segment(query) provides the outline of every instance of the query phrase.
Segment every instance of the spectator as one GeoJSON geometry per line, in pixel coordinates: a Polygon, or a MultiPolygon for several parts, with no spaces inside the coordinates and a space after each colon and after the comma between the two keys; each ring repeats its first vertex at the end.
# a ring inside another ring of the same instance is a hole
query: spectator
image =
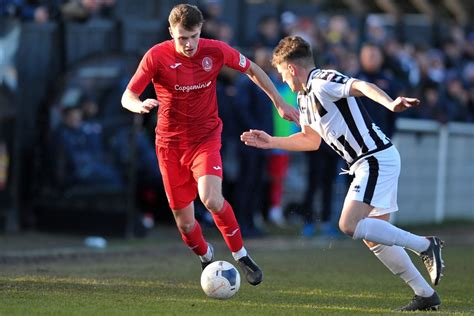
{"type": "Polygon", "coordinates": [[[439,88],[435,83],[431,83],[426,85],[424,89],[422,90],[421,103],[423,106],[416,108],[412,111],[410,117],[413,118],[433,120],[437,121],[442,124],[446,124],[448,120],[447,114],[445,108],[446,101],[445,101],[439,88]]]}
{"type": "Polygon", "coordinates": [[[375,43],[382,46],[389,37],[382,18],[375,15],[369,15],[366,21],[365,41],[375,43]]]}
{"type": "Polygon", "coordinates": [[[41,1],[11,0],[2,0],[0,7],[0,84],[6,87],[11,91],[16,92],[18,84],[18,77],[17,68],[15,64],[15,58],[18,50],[21,33],[21,26],[20,22],[25,21],[29,21],[39,23],[43,23],[49,21],[50,16],[49,11],[47,6],[43,5],[41,1]]]}
{"type": "Polygon", "coordinates": [[[446,88],[446,99],[448,119],[449,121],[468,122],[472,121],[471,113],[469,107],[469,94],[463,85],[461,78],[455,74],[452,74],[448,79],[445,84],[446,88]]]}
{"type": "Polygon", "coordinates": [[[269,15],[261,17],[258,23],[257,27],[257,31],[255,35],[251,40],[250,46],[255,49],[259,47],[266,47],[271,49],[278,43],[281,38],[282,34],[279,21],[277,17],[269,15]]]}
{"type": "MultiPolygon", "coordinates": [[[[393,78],[392,75],[382,68],[384,62],[384,58],[382,50],[379,46],[371,43],[367,43],[362,46],[360,53],[360,62],[361,70],[355,77],[375,84],[385,91],[388,95],[393,97],[399,94],[400,90],[401,90],[393,78]]],[[[361,98],[367,111],[373,120],[386,134],[390,139],[393,135],[395,130],[395,113],[384,107],[379,106],[376,102],[366,97],[361,98]]]]}
{"type": "Polygon", "coordinates": [[[469,98],[468,103],[468,107],[471,118],[474,118],[474,62],[470,62],[468,63],[467,63],[463,70],[463,79],[465,83],[469,98]]]}
{"type": "MultiPolygon", "coordinates": [[[[114,161],[119,168],[122,177],[126,179],[129,175],[128,173],[133,157],[130,155],[135,151],[131,149],[132,144],[131,137],[133,131],[127,120],[116,118],[113,120],[107,120],[106,124],[100,118],[99,105],[94,97],[89,95],[83,95],[80,102],[80,106],[83,113],[84,123],[87,129],[100,131],[104,130],[103,135],[111,134],[110,139],[104,139],[105,142],[104,149],[113,151],[114,161]]],[[[142,128],[138,128],[135,132],[135,137],[136,176],[140,181],[137,188],[137,197],[140,204],[144,211],[153,214],[153,210],[157,208],[160,195],[164,195],[164,189],[161,179],[161,175],[157,166],[157,162],[153,145],[151,141],[147,136],[142,128]]],[[[136,117],[140,119],[140,125],[142,117],[136,117]]]]}
{"type": "Polygon", "coordinates": [[[18,18],[23,21],[32,21],[38,23],[43,23],[49,21],[50,15],[48,7],[44,5],[42,5],[42,1],[11,0],[2,0],[0,8],[0,16],[6,17],[13,17],[18,18]]]}
{"type": "MultiPolygon", "coordinates": [[[[268,163],[269,187],[269,202],[268,221],[273,224],[280,227],[286,227],[286,221],[283,209],[283,191],[285,180],[287,176],[290,160],[290,156],[288,151],[277,149],[271,149],[268,163]]],[[[273,130],[275,136],[284,137],[292,134],[297,125],[282,119],[274,109],[273,111],[273,130]]],[[[296,96],[285,83],[279,81],[275,83],[277,89],[287,103],[296,106],[296,96]]]]}
{"type": "Polygon", "coordinates": [[[71,187],[75,185],[106,185],[117,189],[121,187],[123,183],[118,170],[107,158],[103,147],[102,136],[102,128],[98,125],[91,125],[84,123],[82,109],[76,105],[67,105],[62,107],[62,115],[63,121],[54,132],[55,136],[56,145],[59,152],[60,162],[65,166],[59,170],[65,173],[61,175],[61,180],[67,187],[71,187]]]}
{"type": "Polygon", "coordinates": [[[280,19],[280,23],[282,30],[282,35],[286,36],[287,35],[293,34],[294,31],[297,27],[298,21],[299,19],[297,15],[290,11],[286,11],[281,14],[280,19]]]}
{"type": "MultiPolygon", "coordinates": [[[[239,138],[240,132],[236,118],[236,112],[240,111],[239,106],[234,100],[236,96],[235,77],[239,75],[227,68],[223,68],[218,76],[216,84],[216,89],[219,115],[223,121],[222,144],[222,158],[224,165],[223,189],[224,195],[229,199],[231,206],[237,203],[236,189],[235,189],[237,181],[240,175],[239,168],[239,138]]],[[[198,203],[196,206],[198,211],[203,218],[205,223],[209,225],[214,225],[212,217],[203,205],[198,203]]]]}
{"type": "Polygon", "coordinates": [[[62,18],[67,21],[73,21],[82,22],[86,21],[91,18],[100,16],[105,17],[110,17],[112,11],[115,5],[115,0],[70,0],[60,6],[62,7],[60,9],[62,18]]]}
{"type": "Polygon", "coordinates": [[[339,235],[337,228],[333,224],[331,215],[333,208],[333,189],[339,157],[328,145],[322,143],[318,151],[311,151],[305,152],[307,162],[308,170],[306,174],[306,190],[304,196],[302,208],[303,224],[302,236],[307,237],[313,237],[316,231],[315,221],[319,224],[320,231],[323,236],[332,237],[339,235]],[[314,203],[314,197],[318,191],[321,192],[321,199],[320,212],[317,213],[317,217],[315,220],[314,203]]]}
{"type": "Polygon", "coordinates": [[[341,45],[347,49],[354,51],[357,46],[359,37],[357,31],[356,33],[356,28],[350,26],[350,24],[346,16],[342,15],[334,15],[329,19],[328,30],[325,36],[327,41],[329,45],[341,45]]]}
{"type": "Polygon", "coordinates": [[[221,25],[225,24],[222,18],[223,5],[222,0],[204,0],[202,5],[203,9],[202,11],[205,22],[202,28],[201,36],[204,38],[219,39],[221,25]]]}
{"type": "Polygon", "coordinates": [[[389,38],[383,46],[384,60],[383,68],[388,70],[400,86],[402,90],[404,90],[417,85],[420,78],[419,67],[414,56],[414,49],[413,45],[407,43],[403,44],[394,38],[389,38]]]}
{"type": "MultiPolygon", "coordinates": [[[[236,215],[241,226],[242,234],[248,237],[259,237],[263,235],[263,231],[255,225],[254,217],[261,213],[264,206],[260,197],[263,196],[266,173],[268,162],[268,156],[266,152],[262,151],[239,144],[240,175],[237,181],[236,215]]],[[[273,132],[273,127],[272,114],[273,104],[266,94],[249,80],[247,80],[247,76],[242,75],[237,79],[236,86],[236,95],[235,100],[237,109],[236,113],[239,123],[239,132],[253,128],[257,128],[269,132],[273,132]]],[[[276,77],[270,63],[272,51],[267,48],[260,48],[255,51],[255,63],[268,73],[275,83],[276,77]]]]}
{"type": "Polygon", "coordinates": [[[17,69],[15,63],[15,56],[18,49],[21,30],[20,24],[14,19],[2,19],[0,21],[0,86],[6,87],[9,91],[14,92],[17,90],[18,82],[18,78],[17,69]]]}
{"type": "Polygon", "coordinates": [[[230,45],[234,45],[236,44],[234,40],[234,30],[230,25],[225,22],[220,22],[219,26],[216,39],[224,42],[230,45]]]}

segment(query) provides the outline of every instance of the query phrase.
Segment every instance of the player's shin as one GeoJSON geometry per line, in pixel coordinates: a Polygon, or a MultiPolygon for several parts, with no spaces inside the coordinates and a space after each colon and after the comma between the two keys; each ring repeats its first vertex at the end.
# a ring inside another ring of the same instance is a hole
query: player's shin
{"type": "Polygon", "coordinates": [[[200,224],[196,219],[195,222],[194,226],[191,231],[187,233],[181,232],[181,236],[186,245],[197,255],[202,256],[206,254],[208,249],[208,245],[203,236],[200,224]]]}
{"type": "Polygon", "coordinates": [[[410,286],[416,295],[423,297],[430,297],[435,292],[428,283],[422,276],[420,272],[415,267],[407,253],[402,247],[396,246],[388,246],[379,244],[370,248],[370,249],[374,254],[393,274],[397,275],[410,286]]]}
{"type": "Polygon", "coordinates": [[[215,223],[222,235],[228,247],[232,252],[236,252],[240,251],[243,247],[243,242],[241,232],[239,226],[232,208],[230,204],[225,200],[223,207],[219,212],[211,212],[213,218],[215,223]]]}
{"type": "Polygon", "coordinates": [[[420,253],[424,251],[429,247],[430,243],[425,237],[419,236],[403,230],[384,220],[373,218],[364,218],[358,222],[353,235],[353,239],[363,239],[372,242],[389,246],[395,245],[412,250],[417,253],[420,253]]]}

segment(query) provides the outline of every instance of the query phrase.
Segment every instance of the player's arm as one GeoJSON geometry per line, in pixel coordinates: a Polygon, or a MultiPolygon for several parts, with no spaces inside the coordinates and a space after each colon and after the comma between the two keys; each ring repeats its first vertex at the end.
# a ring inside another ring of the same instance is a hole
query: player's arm
{"type": "Polygon", "coordinates": [[[251,61],[250,62],[250,66],[247,70],[246,73],[250,79],[264,91],[269,97],[277,109],[280,116],[285,119],[299,123],[299,114],[297,110],[293,107],[285,102],[281,96],[278,92],[275,86],[271,80],[268,76],[258,65],[251,61]]]}
{"type": "Polygon", "coordinates": [[[245,132],[241,135],[241,141],[245,143],[248,146],[265,149],[281,149],[289,151],[311,151],[319,149],[321,142],[321,138],[319,134],[308,125],[304,125],[301,132],[296,133],[286,137],[279,137],[271,136],[265,132],[260,130],[252,130],[245,132]]]}
{"type": "Polygon", "coordinates": [[[149,113],[153,108],[158,106],[158,101],[154,99],[147,99],[143,101],[140,100],[139,95],[133,92],[127,88],[124,92],[121,99],[122,106],[132,112],[142,114],[149,113]]]}
{"type": "Polygon", "coordinates": [[[350,90],[350,95],[358,97],[365,96],[382,105],[394,112],[400,112],[405,110],[411,107],[419,105],[420,101],[416,98],[400,97],[394,100],[392,98],[376,85],[368,82],[356,79],[352,82],[350,90]]]}

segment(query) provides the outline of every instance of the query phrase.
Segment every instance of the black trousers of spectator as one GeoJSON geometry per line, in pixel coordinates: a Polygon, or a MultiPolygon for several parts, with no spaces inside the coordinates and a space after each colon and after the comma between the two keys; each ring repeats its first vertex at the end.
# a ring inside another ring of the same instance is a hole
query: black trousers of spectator
{"type": "Polygon", "coordinates": [[[333,188],[334,180],[337,174],[336,170],[339,157],[325,144],[321,144],[320,150],[314,151],[310,151],[305,153],[307,160],[308,167],[307,176],[307,186],[304,197],[302,208],[302,215],[304,223],[313,223],[315,220],[315,213],[313,210],[313,203],[317,192],[320,191],[322,195],[322,203],[320,213],[316,219],[322,222],[327,222],[331,220],[332,203],[333,195],[333,188]]]}
{"type": "Polygon", "coordinates": [[[254,222],[254,214],[257,212],[262,212],[264,205],[263,189],[265,182],[268,158],[266,152],[259,149],[251,148],[247,148],[239,152],[240,156],[240,172],[236,183],[235,204],[235,208],[236,216],[241,227],[243,235],[245,236],[246,231],[255,229],[254,222]]]}

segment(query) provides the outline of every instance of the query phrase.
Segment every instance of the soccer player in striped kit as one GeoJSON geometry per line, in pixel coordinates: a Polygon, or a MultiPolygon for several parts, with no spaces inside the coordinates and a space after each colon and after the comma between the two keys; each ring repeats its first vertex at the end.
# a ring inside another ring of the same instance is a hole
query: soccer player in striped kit
{"type": "Polygon", "coordinates": [[[405,249],[409,249],[421,257],[428,271],[433,285],[438,285],[444,265],[441,255],[442,241],[437,237],[428,237],[418,236],[398,228],[389,222],[390,213],[397,211],[397,188],[400,169],[400,157],[396,148],[370,118],[358,97],[366,96],[396,113],[419,104],[419,100],[415,98],[399,97],[394,100],[374,84],[348,77],[334,70],[324,70],[315,68],[314,61],[309,43],[296,35],[283,38],[273,52],[272,63],[292,90],[298,93],[301,131],[286,137],[275,137],[259,130],[251,130],[242,134],[241,139],[246,145],[262,148],[275,148],[297,151],[317,150],[323,140],[328,144],[348,163],[349,169],[345,172],[355,175],[347,194],[339,222],[340,230],[354,239],[362,239],[379,260],[393,273],[401,278],[413,289],[415,296],[409,304],[399,309],[404,311],[421,310],[437,310],[441,302],[438,295],[415,267],[405,249]]]}
{"type": "Polygon", "coordinates": [[[213,261],[214,255],[213,247],[205,241],[199,222],[195,219],[193,202],[198,195],[206,208],[210,211],[214,220],[234,258],[243,271],[248,282],[253,285],[259,284],[263,278],[263,272],[252,259],[244,246],[240,229],[231,206],[222,195],[222,183],[223,169],[220,152],[221,144],[222,121],[218,116],[218,110],[216,92],[216,80],[221,68],[227,66],[245,74],[266,93],[274,103],[281,116],[298,122],[298,111],[284,102],[270,79],[261,68],[224,42],[200,38],[201,29],[204,22],[201,11],[195,6],[187,4],[179,4],[170,11],[169,19],[171,39],[155,45],[145,54],[122,96],[122,105],[130,111],[141,114],[149,113],[153,108],[158,107],[158,117],[156,131],[156,151],[167,197],[183,241],[200,258],[203,269],[213,261]],[[154,85],[157,99],[148,99],[141,101],[139,97],[150,82],[154,85]]]}

